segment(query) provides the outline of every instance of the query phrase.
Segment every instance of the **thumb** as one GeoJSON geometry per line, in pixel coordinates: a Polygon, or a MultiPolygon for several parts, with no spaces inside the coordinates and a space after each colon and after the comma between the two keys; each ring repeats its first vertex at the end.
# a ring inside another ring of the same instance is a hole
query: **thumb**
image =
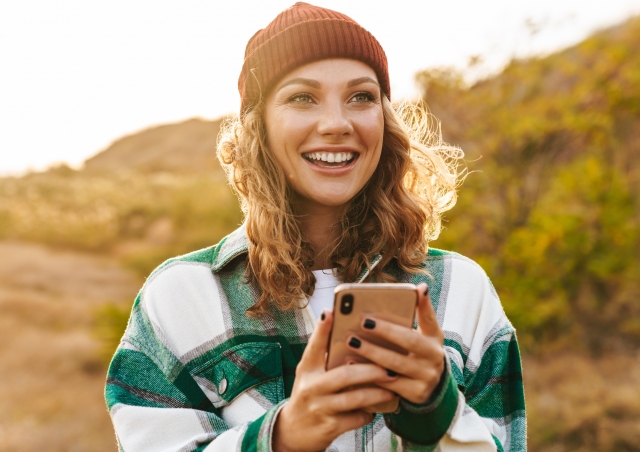
{"type": "Polygon", "coordinates": [[[441,329],[438,323],[436,314],[430,299],[428,287],[426,283],[422,283],[417,286],[417,288],[419,295],[419,299],[417,316],[418,324],[420,332],[424,335],[437,337],[442,334],[441,329]]]}
{"type": "Polygon", "coordinates": [[[302,369],[310,371],[315,370],[315,371],[324,370],[325,362],[325,358],[333,320],[333,312],[324,310],[313,332],[305,349],[299,365],[302,369]]]}

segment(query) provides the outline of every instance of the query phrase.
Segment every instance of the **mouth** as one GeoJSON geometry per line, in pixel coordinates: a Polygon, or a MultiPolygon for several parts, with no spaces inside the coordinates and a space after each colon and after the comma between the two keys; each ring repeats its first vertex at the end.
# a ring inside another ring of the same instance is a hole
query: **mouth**
{"type": "Polygon", "coordinates": [[[302,157],[309,162],[315,165],[325,168],[341,168],[349,165],[356,160],[360,155],[356,152],[331,152],[319,151],[317,152],[311,152],[303,153],[302,157]]]}

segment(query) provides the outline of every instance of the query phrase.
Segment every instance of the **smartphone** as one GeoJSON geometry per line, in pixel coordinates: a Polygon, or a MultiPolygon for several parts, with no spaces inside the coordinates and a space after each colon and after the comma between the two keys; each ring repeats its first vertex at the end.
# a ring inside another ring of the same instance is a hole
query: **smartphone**
{"type": "MultiPolygon", "coordinates": [[[[334,319],[330,336],[325,366],[327,370],[352,362],[361,363],[369,363],[367,359],[351,351],[347,344],[348,337],[353,334],[379,346],[387,348],[406,355],[407,351],[396,345],[385,340],[379,339],[360,327],[363,318],[368,314],[387,321],[409,328],[413,327],[415,313],[418,301],[418,294],[415,285],[403,283],[359,283],[357,284],[339,284],[334,291],[334,319]]],[[[373,405],[364,410],[374,413],[394,412],[397,408],[398,400],[386,403],[373,405]]]]}

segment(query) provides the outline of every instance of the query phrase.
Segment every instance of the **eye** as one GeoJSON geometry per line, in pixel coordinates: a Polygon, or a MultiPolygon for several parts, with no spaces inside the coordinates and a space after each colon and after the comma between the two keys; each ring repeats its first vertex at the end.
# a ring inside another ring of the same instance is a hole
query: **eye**
{"type": "Polygon", "coordinates": [[[299,93],[289,97],[288,102],[296,104],[309,104],[313,102],[313,100],[312,96],[308,93],[299,93]]]}
{"type": "Polygon", "coordinates": [[[351,100],[352,102],[361,103],[368,103],[373,102],[377,99],[376,98],[373,94],[369,92],[363,91],[364,92],[359,92],[354,95],[351,100]]]}

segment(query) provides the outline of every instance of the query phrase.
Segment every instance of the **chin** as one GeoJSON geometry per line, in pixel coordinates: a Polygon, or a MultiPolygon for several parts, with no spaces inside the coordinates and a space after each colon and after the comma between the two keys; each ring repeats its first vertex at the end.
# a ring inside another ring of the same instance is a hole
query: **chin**
{"type": "Polygon", "coordinates": [[[351,187],[347,187],[341,186],[339,187],[331,187],[334,189],[327,189],[319,190],[313,198],[318,201],[322,201],[323,204],[337,206],[342,205],[348,202],[357,194],[358,190],[355,190],[351,187]]]}
{"type": "Polygon", "coordinates": [[[334,196],[311,197],[309,200],[318,205],[329,207],[337,208],[346,205],[354,196],[345,196],[343,192],[338,195],[334,196]]]}

